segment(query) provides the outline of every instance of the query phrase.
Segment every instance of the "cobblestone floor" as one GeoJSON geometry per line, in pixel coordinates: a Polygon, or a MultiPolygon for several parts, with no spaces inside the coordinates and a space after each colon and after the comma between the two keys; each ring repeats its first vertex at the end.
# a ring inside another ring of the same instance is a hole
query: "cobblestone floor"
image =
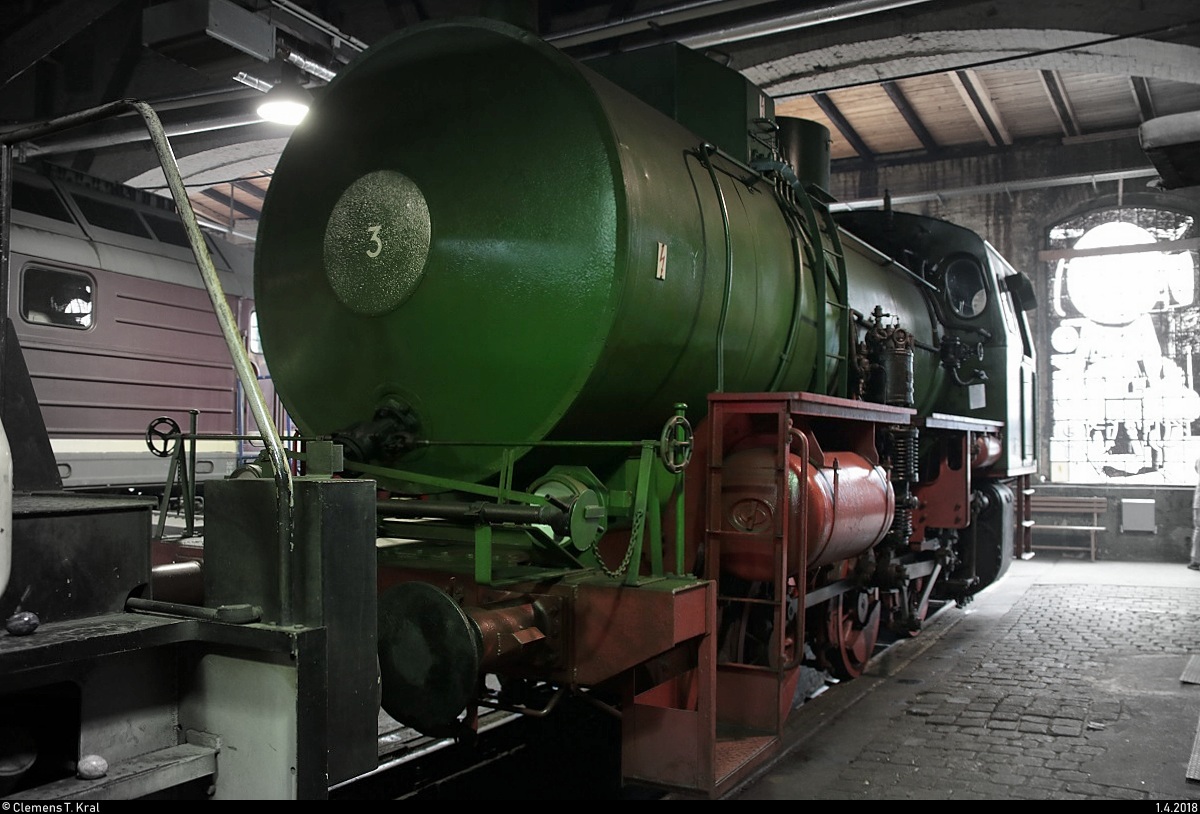
{"type": "Polygon", "coordinates": [[[985,594],[966,608],[943,611],[925,631],[875,660],[864,677],[839,685],[804,705],[790,721],[787,751],[770,769],[732,795],[732,799],[793,799],[1200,800],[1200,786],[1186,779],[1200,714],[1200,686],[1179,680],[1191,656],[1200,651],[1200,577],[1194,588],[1103,584],[1024,584],[1019,578],[993,600],[985,594]]]}

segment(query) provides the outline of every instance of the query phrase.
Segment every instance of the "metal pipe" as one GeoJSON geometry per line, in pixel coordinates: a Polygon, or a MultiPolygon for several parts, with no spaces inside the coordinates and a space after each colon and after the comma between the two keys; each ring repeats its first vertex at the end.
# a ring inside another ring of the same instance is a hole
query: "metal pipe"
{"type": "Polygon", "coordinates": [[[187,468],[187,487],[182,498],[188,502],[185,509],[186,527],[186,535],[191,538],[194,534],[195,518],[196,478],[197,428],[198,411],[192,408],[189,412],[189,432],[187,452],[188,457],[187,468]]]}
{"type": "Polygon", "coordinates": [[[269,82],[258,78],[243,71],[233,76],[234,80],[251,88],[260,92],[265,93],[272,89],[273,85],[269,82]]]}
{"type": "Polygon", "coordinates": [[[159,601],[191,605],[203,605],[203,582],[202,565],[198,560],[165,564],[153,567],[151,573],[152,599],[159,601]]]}
{"type": "Polygon", "coordinates": [[[204,218],[199,218],[198,221],[202,227],[207,228],[247,240],[252,242],[256,241],[256,235],[241,231],[226,225],[220,224],[204,218]]]}
{"type": "Polygon", "coordinates": [[[509,523],[529,525],[549,525],[562,535],[569,530],[568,518],[560,508],[547,505],[494,504],[480,501],[472,502],[409,500],[377,500],[377,512],[384,516],[409,519],[427,518],[432,519],[461,520],[484,523],[509,523]]]}
{"type": "MultiPolygon", "coordinates": [[[[867,15],[924,3],[930,0],[850,0],[850,2],[836,2],[817,8],[782,16],[775,16],[674,38],[679,43],[694,49],[704,48],[867,15]]],[[[562,48],[567,48],[609,38],[651,30],[660,26],[689,21],[766,4],[767,0],[743,0],[737,3],[726,0],[701,0],[629,16],[616,20],[545,35],[544,39],[562,48]]]]}
{"type": "Polygon", "coordinates": [[[9,312],[10,264],[11,218],[12,212],[12,146],[4,142],[0,147],[0,303],[3,303],[5,324],[0,325],[0,416],[3,412],[4,398],[3,377],[7,346],[7,321],[9,312]]]}
{"type": "Polygon", "coordinates": [[[10,145],[102,120],[132,109],[143,118],[186,232],[240,382],[247,394],[253,415],[264,438],[272,463],[277,490],[279,561],[280,565],[281,625],[291,624],[293,603],[291,590],[293,538],[292,532],[294,491],[291,472],[282,442],[267,410],[265,399],[249,360],[192,206],[165,131],[155,111],[146,103],[133,100],[118,100],[55,119],[19,128],[0,135],[0,145],[10,145]]]}
{"type": "Polygon", "coordinates": [[[1153,177],[1158,177],[1158,171],[1153,168],[1136,169],[1064,176],[1013,182],[1007,182],[898,195],[893,194],[888,198],[857,199],[840,201],[829,205],[830,211],[846,211],[858,209],[883,207],[888,199],[893,205],[923,202],[936,200],[940,202],[950,198],[1001,193],[1037,189],[1153,177]]]}
{"type": "Polygon", "coordinates": [[[770,17],[755,21],[716,29],[696,35],[679,37],[676,41],[690,48],[699,49],[755,38],[768,36],[807,27],[859,17],[925,3],[930,0],[851,0],[851,2],[830,3],[824,6],[781,16],[770,17]]]}
{"type": "Polygon", "coordinates": [[[727,318],[732,298],[733,272],[732,241],[728,210],[724,194],[712,164],[711,155],[716,150],[710,145],[704,143],[697,152],[707,169],[715,188],[722,216],[726,249],[725,253],[726,271],[722,304],[717,333],[717,350],[716,369],[717,373],[716,392],[724,392],[724,340],[727,318]]]}
{"type": "Polygon", "coordinates": [[[324,19],[313,14],[289,0],[271,0],[271,4],[281,10],[291,14],[327,35],[336,43],[341,42],[360,52],[368,47],[366,43],[340,30],[324,19]]]}
{"type": "Polygon", "coordinates": [[[268,412],[264,396],[241,340],[237,324],[231,312],[165,132],[154,111],[145,103],[131,102],[145,120],[169,186],[183,222],[238,376],[248,397],[252,412],[269,450],[277,488],[279,561],[280,567],[279,586],[281,602],[280,623],[286,626],[292,623],[292,556],[294,545],[292,530],[294,497],[291,471],[282,442],[268,412]]]}
{"type": "Polygon", "coordinates": [[[285,46],[280,46],[279,50],[285,55],[287,62],[314,76],[327,82],[336,77],[336,72],[313,60],[285,46]]]}
{"type": "MultiPolygon", "coordinates": [[[[31,157],[59,154],[143,141],[150,138],[143,129],[136,127],[109,133],[75,138],[42,145],[31,144],[26,147],[26,154],[31,157]]],[[[213,117],[177,123],[172,125],[164,131],[171,138],[257,124],[271,126],[256,113],[248,113],[221,117],[213,117]]]]}
{"type": "Polygon", "coordinates": [[[649,11],[602,23],[585,26],[554,34],[545,34],[544,39],[564,48],[631,33],[652,29],[657,26],[696,19],[743,8],[766,4],[773,0],[695,0],[666,8],[649,11]]]}

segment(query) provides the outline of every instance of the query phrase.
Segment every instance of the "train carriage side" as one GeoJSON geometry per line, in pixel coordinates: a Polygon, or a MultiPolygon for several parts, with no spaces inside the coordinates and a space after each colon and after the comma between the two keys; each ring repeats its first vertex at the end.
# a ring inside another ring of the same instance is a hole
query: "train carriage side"
{"type": "MultiPolygon", "coordinates": [[[[178,216],[154,196],[53,168],[41,172],[21,171],[14,177],[8,313],[21,343],[51,442],[63,488],[72,490],[162,489],[170,471],[167,459],[150,454],[146,432],[151,423],[164,416],[188,432],[194,410],[197,434],[241,434],[250,426],[225,345],[178,216]]],[[[209,249],[243,337],[253,341],[252,252],[247,249],[209,238],[209,249]]],[[[196,447],[196,482],[227,476],[243,460],[254,457],[262,445],[224,440],[198,440],[196,447]]],[[[251,353],[251,358],[270,390],[261,353],[251,353]]]]}

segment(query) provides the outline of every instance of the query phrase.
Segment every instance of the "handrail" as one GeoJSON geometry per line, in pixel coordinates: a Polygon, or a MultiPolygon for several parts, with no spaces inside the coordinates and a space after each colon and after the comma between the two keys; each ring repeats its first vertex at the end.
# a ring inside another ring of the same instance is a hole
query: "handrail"
{"type": "MultiPolygon", "coordinates": [[[[268,413],[266,401],[248,357],[226,298],[178,168],[177,162],[159,117],[148,103],[125,98],[57,118],[0,133],[0,144],[6,156],[11,145],[102,120],[131,110],[140,114],[148,130],[211,301],[239,381],[249,399],[251,411],[268,448],[277,488],[279,561],[280,623],[287,626],[292,622],[291,558],[294,546],[293,533],[294,487],[290,468],[280,436],[268,413]]],[[[0,161],[0,183],[5,191],[10,188],[11,179],[6,161],[0,161]]],[[[0,283],[7,287],[7,258],[0,283]]],[[[4,230],[8,227],[9,214],[6,210],[3,214],[4,230]]],[[[9,197],[5,194],[0,196],[6,202],[9,197]]]]}

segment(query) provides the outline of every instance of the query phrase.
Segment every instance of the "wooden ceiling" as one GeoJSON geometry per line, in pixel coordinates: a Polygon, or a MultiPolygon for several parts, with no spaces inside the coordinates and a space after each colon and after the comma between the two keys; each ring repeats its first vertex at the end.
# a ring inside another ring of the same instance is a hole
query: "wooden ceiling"
{"type": "Polygon", "coordinates": [[[1140,123],[1157,116],[1200,109],[1200,86],[1183,82],[1137,77],[1044,70],[967,69],[807,95],[776,101],[777,114],[813,119],[830,128],[832,136],[832,159],[874,159],[890,155],[922,151],[931,155],[952,147],[1002,148],[1024,140],[1049,137],[1074,140],[1133,136],[1140,123]]]}

